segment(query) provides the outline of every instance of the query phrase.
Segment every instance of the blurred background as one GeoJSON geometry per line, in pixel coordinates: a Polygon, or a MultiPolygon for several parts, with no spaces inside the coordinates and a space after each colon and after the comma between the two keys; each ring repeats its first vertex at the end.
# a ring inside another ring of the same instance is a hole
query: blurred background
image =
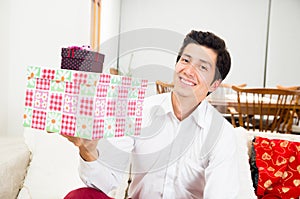
{"type": "MultiPolygon", "coordinates": [[[[183,36],[193,29],[213,32],[225,39],[232,58],[232,69],[224,82],[234,84],[247,83],[247,86],[274,87],[278,84],[285,85],[299,85],[300,66],[297,62],[300,50],[300,0],[213,0],[209,1],[195,0],[102,0],[101,25],[101,45],[100,52],[106,55],[104,66],[104,72],[108,72],[111,67],[117,68],[126,75],[135,76],[148,79],[150,83],[150,89],[154,89],[153,84],[155,80],[172,81],[172,71],[175,65],[176,54],[180,47],[183,36]],[[149,40],[149,33],[140,35],[142,29],[151,30],[156,34],[159,29],[172,36],[173,42],[167,48],[159,46],[159,42],[167,38],[157,36],[158,44],[146,48],[143,44],[131,47],[131,43],[137,41],[121,36],[130,33],[131,37],[136,33],[138,39],[149,40]]],[[[1,44],[0,51],[1,58],[0,63],[2,93],[0,100],[0,122],[1,128],[0,135],[19,136],[23,134],[22,118],[23,112],[26,81],[26,69],[28,65],[59,68],[61,57],[61,47],[89,45],[91,36],[90,30],[91,24],[91,0],[54,0],[50,1],[38,0],[16,1],[0,0],[0,40],[1,44]]]]}

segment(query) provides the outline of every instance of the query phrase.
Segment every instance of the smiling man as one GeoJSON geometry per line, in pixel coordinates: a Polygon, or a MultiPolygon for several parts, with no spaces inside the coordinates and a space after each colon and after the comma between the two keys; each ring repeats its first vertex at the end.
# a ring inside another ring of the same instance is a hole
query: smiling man
{"type": "Polygon", "coordinates": [[[109,198],[105,195],[115,188],[119,186],[126,166],[130,159],[132,181],[129,187],[129,198],[136,199],[156,199],[160,198],[169,199],[189,199],[193,198],[206,199],[236,199],[239,189],[238,166],[236,152],[236,143],[233,128],[205,99],[207,95],[217,89],[230,70],[231,60],[224,41],[212,33],[199,31],[191,31],[185,38],[177,58],[174,75],[174,88],[172,92],[152,96],[145,99],[143,111],[143,128],[140,136],[131,138],[127,137],[112,140],[107,144],[103,141],[86,141],[79,138],[67,138],[79,147],[81,157],[80,170],[81,177],[88,187],[94,188],[81,189],[70,192],[66,198],[83,198],[83,191],[93,192],[97,189],[98,198],[109,198]]]}

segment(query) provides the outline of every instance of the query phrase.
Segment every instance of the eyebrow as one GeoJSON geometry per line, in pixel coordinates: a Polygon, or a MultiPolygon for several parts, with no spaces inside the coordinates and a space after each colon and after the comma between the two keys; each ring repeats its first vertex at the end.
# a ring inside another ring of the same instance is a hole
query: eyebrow
{"type": "MultiPolygon", "coordinates": [[[[200,61],[207,64],[211,67],[212,67],[212,64],[210,62],[203,59],[199,59],[199,61],[200,61]]],[[[189,57],[187,58],[192,58],[192,56],[188,54],[181,54],[183,55],[189,57]]]]}

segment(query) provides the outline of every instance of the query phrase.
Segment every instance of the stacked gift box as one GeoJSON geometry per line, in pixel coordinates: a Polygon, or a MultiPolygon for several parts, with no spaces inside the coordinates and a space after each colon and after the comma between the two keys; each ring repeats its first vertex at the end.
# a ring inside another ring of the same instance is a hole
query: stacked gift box
{"type": "Polygon", "coordinates": [[[104,56],[105,55],[100,53],[93,51],[88,47],[82,46],[84,47],[73,46],[66,48],[62,48],[61,53],[61,67],[62,69],[75,70],[83,71],[96,72],[101,73],[103,69],[104,56]]]}
{"type": "Polygon", "coordinates": [[[60,69],[54,69],[29,66],[27,69],[27,82],[24,119],[23,125],[27,127],[89,139],[93,139],[131,135],[139,135],[141,130],[142,112],[142,107],[147,85],[147,81],[131,77],[80,71],[60,69]]]}

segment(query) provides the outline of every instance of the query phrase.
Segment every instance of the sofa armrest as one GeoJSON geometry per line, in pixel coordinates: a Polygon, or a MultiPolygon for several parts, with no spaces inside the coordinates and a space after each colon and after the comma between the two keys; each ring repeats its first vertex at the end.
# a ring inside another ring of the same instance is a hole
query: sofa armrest
{"type": "Polygon", "coordinates": [[[20,137],[0,137],[0,158],[1,156],[0,163],[0,198],[16,198],[20,189],[21,189],[26,173],[27,169],[30,159],[30,154],[29,150],[24,142],[24,138],[20,137]]]}

